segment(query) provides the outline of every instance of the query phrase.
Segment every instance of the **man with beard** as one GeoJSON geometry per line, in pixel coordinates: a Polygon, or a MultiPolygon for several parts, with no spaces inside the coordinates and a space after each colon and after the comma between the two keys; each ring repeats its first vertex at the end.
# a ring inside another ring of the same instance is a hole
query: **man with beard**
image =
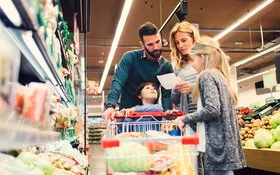
{"type": "MultiPolygon", "coordinates": [[[[143,49],[130,51],[124,54],[116,70],[111,86],[105,106],[105,111],[102,116],[106,119],[111,118],[115,115],[115,108],[121,94],[119,109],[130,108],[138,104],[139,102],[136,95],[136,90],[139,85],[144,82],[151,82],[155,83],[160,88],[160,84],[156,76],[173,72],[173,69],[171,63],[163,57],[161,56],[162,50],[162,45],[161,36],[157,28],[154,24],[148,22],[140,26],[139,30],[140,44],[143,49]]],[[[161,96],[162,104],[164,111],[172,109],[171,94],[171,90],[167,90],[161,86],[161,96]]]]}

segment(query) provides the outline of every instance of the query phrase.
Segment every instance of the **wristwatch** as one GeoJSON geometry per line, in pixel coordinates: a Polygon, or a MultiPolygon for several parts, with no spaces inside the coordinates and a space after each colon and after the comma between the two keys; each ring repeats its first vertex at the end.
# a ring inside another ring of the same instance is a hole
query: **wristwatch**
{"type": "Polygon", "coordinates": [[[116,105],[110,103],[106,103],[104,107],[105,109],[105,110],[109,108],[114,108],[115,110],[116,105]]]}

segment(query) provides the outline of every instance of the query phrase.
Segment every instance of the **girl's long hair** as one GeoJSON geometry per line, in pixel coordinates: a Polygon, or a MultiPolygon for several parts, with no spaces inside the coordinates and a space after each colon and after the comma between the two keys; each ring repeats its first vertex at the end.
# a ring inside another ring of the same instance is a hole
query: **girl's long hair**
{"type": "MultiPolygon", "coordinates": [[[[207,36],[201,36],[200,40],[196,42],[194,46],[191,50],[189,54],[192,55],[196,55],[200,56],[203,55],[205,59],[204,65],[203,68],[202,72],[203,71],[207,69],[213,69],[222,73],[227,83],[227,86],[230,94],[233,100],[235,106],[237,105],[238,101],[237,96],[232,86],[231,81],[230,70],[229,72],[228,56],[221,50],[218,42],[207,36]]],[[[199,86],[200,73],[197,77],[195,87],[193,91],[193,96],[196,100],[200,95],[199,86]]]]}
{"type": "MultiPolygon", "coordinates": [[[[175,34],[178,32],[183,32],[188,34],[193,40],[193,42],[196,42],[199,38],[199,33],[197,29],[192,25],[188,22],[184,21],[182,22],[176,23],[174,27],[172,29],[170,33],[169,41],[171,50],[171,60],[175,70],[177,70],[184,67],[187,63],[188,60],[183,59],[183,56],[176,46],[175,41],[175,34]]],[[[187,57],[189,56],[187,55],[186,55],[187,57]]]]}

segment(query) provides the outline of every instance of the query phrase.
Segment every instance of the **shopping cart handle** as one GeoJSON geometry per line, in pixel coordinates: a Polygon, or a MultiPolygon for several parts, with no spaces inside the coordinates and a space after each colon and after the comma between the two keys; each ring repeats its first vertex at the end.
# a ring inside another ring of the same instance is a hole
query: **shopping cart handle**
{"type": "Polygon", "coordinates": [[[148,117],[152,116],[157,118],[158,117],[172,117],[183,116],[184,114],[184,112],[182,111],[178,111],[167,114],[168,113],[160,111],[158,112],[130,112],[129,115],[125,116],[127,115],[116,114],[115,117],[116,118],[133,118],[131,119],[135,118],[148,117]]]}
{"type": "Polygon", "coordinates": [[[199,138],[198,134],[196,134],[192,136],[186,136],[182,137],[182,140],[181,141],[183,145],[190,145],[190,144],[194,145],[198,145],[199,143],[199,138]]]}
{"type": "Polygon", "coordinates": [[[120,146],[120,140],[118,139],[108,139],[105,138],[101,139],[101,145],[103,149],[107,148],[118,147],[120,146]]]}

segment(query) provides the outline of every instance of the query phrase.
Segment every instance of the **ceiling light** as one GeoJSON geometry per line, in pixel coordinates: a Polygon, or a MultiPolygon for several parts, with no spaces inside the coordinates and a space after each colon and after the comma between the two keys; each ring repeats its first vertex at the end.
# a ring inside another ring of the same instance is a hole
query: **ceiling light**
{"type": "Polygon", "coordinates": [[[99,65],[100,64],[103,64],[104,62],[104,60],[98,60],[99,65]]]}
{"type": "Polygon", "coordinates": [[[237,67],[238,66],[246,63],[263,55],[270,52],[275,50],[279,48],[280,48],[280,44],[278,44],[274,46],[269,48],[270,49],[267,49],[259,53],[255,54],[254,55],[240,61],[233,64],[237,67]]]}
{"type": "Polygon", "coordinates": [[[124,26],[125,23],[129,12],[132,4],[133,0],[126,0],[124,5],[123,8],[122,13],[120,18],[112,44],[107,60],[100,83],[99,90],[98,88],[98,93],[101,93],[103,89],[108,73],[114,56],[116,50],[119,42],[120,37],[122,33],[124,26]]]}
{"type": "Polygon", "coordinates": [[[233,45],[243,45],[243,42],[239,41],[237,41],[233,43],[235,44],[233,45]]]}
{"type": "Polygon", "coordinates": [[[220,39],[230,32],[238,26],[244,22],[257,13],[265,7],[274,1],[275,0],[266,0],[261,3],[255,8],[247,14],[243,16],[243,17],[236,21],[223,31],[214,37],[214,40],[218,40],[220,39]]]}
{"type": "Polygon", "coordinates": [[[251,79],[258,76],[265,74],[269,72],[277,70],[275,69],[277,68],[272,68],[274,69],[271,69],[261,72],[257,74],[252,75],[248,77],[237,80],[237,84],[238,83],[245,81],[249,79],[251,79]]]}

